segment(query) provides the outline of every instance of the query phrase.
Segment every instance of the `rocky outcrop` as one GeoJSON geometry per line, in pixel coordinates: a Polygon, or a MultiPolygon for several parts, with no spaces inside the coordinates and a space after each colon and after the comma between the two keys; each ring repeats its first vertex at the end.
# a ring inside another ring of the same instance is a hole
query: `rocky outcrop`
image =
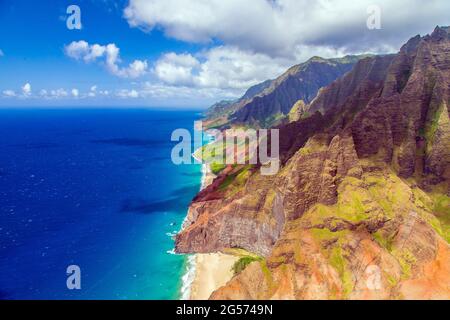
{"type": "MultiPolygon", "coordinates": [[[[416,258],[418,252],[412,253],[403,247],[404,257],[397,258],[376,242],[370,232],[364,228],[348,229],[332,232],[327,229],[307,229],[292,225],[277,243],[268,259],[264,262],[255,262],[244,270],[240,275],[233,278],[229,283],[212,294],[211,299],[281,299],[285,300],[304,299],[449,299],[449,264],[450,260],[448,246],[442,239],[429,238],[433,246],[426,246],[423,253],[419,254],[420,258],[416,258]],[[413,270],[409,270],[409,265],[413,266],[413,270]]],[[[432,238],[432,230],[415,230],[418,238],[424,237],[427,231],[432,238]]],[[[417,249],[422,243],[415,240],[409,240],[409,246],[417,249]]],[[[420,228],[427,228],[426,224],[418,222],[420,228]]],[[[400,250],[397,246],[392,250],[400,250]]]]}
{"type": "Polygon", "coordinates": [[[183,231],[176,238],[176,252],[185,253],[197,252],[204,253],[218,251],[228,248],[243,248],[264,256],[268,254],[281,233],[284,223],[284,213],[279,198],[276,194],[267,194],[274,177],[263,177],[255,175],[253,179],[246,184],[244,188],[231,198],[225,197],[217,200],[193,202],[190,207],[187,223],[183,231]],[[265,214],[261,215],[262,210],[265,214]]]}
{"type": "Polygon", "coordinates": [[[176,247],[178,252],[212,252],[232,248],[241,248],[259,255],[263,258],[254,262],[237,275],[225,286],[213,293],[214,299],[450,299],[450,232],[449,143],[450,38],[448,28],[437,28],[430,36],[412,38],[396,55],[366,58],[357,63],[353,70],[324,89],[306,108],[308,116],[280,127],[280,149],[282,168],[276,176],[261,176],[257,170],[239,167],[224,171],[209,188],[205,189],[192,203],[186,228],[177,236],[176,247]]]}

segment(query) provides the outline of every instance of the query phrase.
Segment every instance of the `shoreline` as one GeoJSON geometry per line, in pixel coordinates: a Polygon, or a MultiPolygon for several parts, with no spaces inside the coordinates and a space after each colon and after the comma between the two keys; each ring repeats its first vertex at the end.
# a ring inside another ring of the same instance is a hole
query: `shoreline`
{"type": "MultiPolygon", "coordinates": [[[[186,270],[182,276],[182,285],[180,291],[180,300],[193,300],[191,292],[195,281],[198,277],[197,266],[197,258],[198,254],[190,254],[192,255],[187,255],[186,270]]],[[[206,163],[202,163],[202,170],[201,184],[200,191],[206,188],[213,181],[216,176],[212,172],[210,166],[206,163]]],[[[180,232],[184,229],[188,216],[186,215],[181,228],[180,232]]],[[[195,153],[191,155],[196,161],[201,162],[201,159],[196,158],[195,153]]]]}
{"type": "Polygon", "coordinates": [[[190,287],[190,291],[189,300],[208,300],[212,293],[227,283],[234,275],[232,268],[235,263],[238,259],[238,257],[218,252],[217,253],[201,254],[195,254],[195,266],[194,277],[190,287]]]}
{"type": "MultiPolygon", "coordinates": [[[[213,292],[228,282],[233,276],[232,267],[239,257],[218,252],[217,253],[201,254],[189,254],[186,263],[186,270],[182,277],[182,286],[180,292],[180,300],[207,300],[213,292]]],[[[202,163],[202,174],[200,191],[204,189],[210,185],[216,177],[213,173],[209,164],[205,163],[196,157],[194,152],[193,156],[195,160],[202,163]]],[[[187,215],[181,229],[182,231],[187,218],[187,215]]]]}

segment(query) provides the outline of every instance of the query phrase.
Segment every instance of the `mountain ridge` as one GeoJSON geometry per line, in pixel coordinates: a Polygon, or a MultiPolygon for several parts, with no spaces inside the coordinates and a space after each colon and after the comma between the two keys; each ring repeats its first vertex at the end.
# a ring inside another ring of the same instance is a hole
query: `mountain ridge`
{"type": "Polygon", "coordinates": [[[257,85],[250,88],[241,98],[236,101],[218,105],[213,105],[206,113],[206,126],[224,128],[234,126],[270,127],[283,122],[296,102],[302,99],[305,103],[309,103],[317,94],[319,90],[350,70],[353,65],[359,60],[368,55],[352,56],[349,55],[342,58],[325,59],[320,57],[314,57],[303,63],[291,67],[281,75],[273,80],[267,80],[257,85]]]}
{"type": "Polygon", "coordinates": [[[282,169],[276,176],[261,176],[254,167],[229,167],[191,203],[185,228],[176,236],[176,251],[181,253],[225,251],[230,248],[244,249],[261,257],[238,273],[224,286],[213,293],[210,299],[450,299],[450,120],[450,36],[448,27],[437,27],[431,35],[411,38],[397,54],[361,59],[351,71],[321,90],[318,96],[306,107],[310,115],[279,127],[282,169]]]}

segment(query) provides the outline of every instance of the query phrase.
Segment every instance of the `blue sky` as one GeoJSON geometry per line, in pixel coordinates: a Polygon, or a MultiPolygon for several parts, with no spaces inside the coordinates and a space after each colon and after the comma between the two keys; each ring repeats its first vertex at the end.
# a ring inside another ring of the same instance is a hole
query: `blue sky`
{"type": "Polygon", "coordinates": [[[204,107],[218,100],[234,98],[242,94],[249,86],[278,75],[291,65],[302,62],[314,55],[332,57],[364,52],[381,53],[397,51],[402,43],[414,35],[430,33],[436,25],[450,24],[446,15],[450,10],[449,1],[429,1],[424,9],[422,2],[414,0],[386,1],[363,1],[327,0],[309,1],[275,0],[248,0],[245,7],[237,0],[184,1],[180,0],[67,0],[50,1],[0,0],[0,106],[169,106],[204,107]],[[66,25],[68,5],[79,5],[81,12],[82,30],[69,30],[66,25]],[[372,30],[367,29],[368,6],[377,2],[381,13],[381,29],[372,30]]]}
{"type": "MultiPolygon", "coordinates": [[[[64,51],[64,46],[74,41],[84,40],[93,43],[114,43],[121,49],[120,53],[121,59],[125,62],[144,57],[149,60],[156,60],[164,51],[198,51],[198,45],[167,38],[158,30],[153,31],[150,35],[136,28],[130,28],[126,20],[122,18],[126,1],[76,1],[81,10],[82,30],[70,30],[66,27],[67,7],[76,2],[63,0],[51,1],[0,0],[0,48],[3,54],[0,58],[0,90],[11,90],[19,94],[26,83],[30,83],[33,92],[37,94],[42,90],[64,90],[69,94],[72,89],[77,89],[80,93],[89,91],[93,86],[97,86],[97,90],[107,90],[111,92],[118,89],[127,89],[132,90],[134,86],[129,79],[111,76],[101,64],[92,63],[87,64],[68,58],[64,51]]],[[[123,101],[115,99],[96,99],[87,99],[83,101],[71,99],[3,99],[0,104],[5,105],[49,104],[53,105],[64,104],[132,104],[136,101],[123,101]]]]}

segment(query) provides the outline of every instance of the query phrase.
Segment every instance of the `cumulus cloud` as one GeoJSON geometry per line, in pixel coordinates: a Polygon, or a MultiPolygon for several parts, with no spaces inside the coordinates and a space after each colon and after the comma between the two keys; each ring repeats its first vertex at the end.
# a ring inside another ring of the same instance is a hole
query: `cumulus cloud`
{"type": "Polygon", "coordinates": [[[76,98],[79,97],[79,90],[74,88],[74,89],[71,90],[71,92],[72,96],[76,98]]]}
{"type": "Polygon", "coordinates": [[[134,89],[131,90],[127,89],[124,89],[117,91],[116,96],[120,98],[139,98],[140,96],[139,92],[134,89]]]}
{"type": "Polygon", "coordinates": [[[237,98],[240,94],[240,90],[213,88],[196,88],[185,86],[177,86],[157,83],[145,82],[139,90],[139,94],[141,97],[157,99],[167,99],[172,98],[185,100],[202,100],[204,99],[212,101],[223,99],[232,99],[237,98]]]}
{"type": "Polygon", "coordinates": [[[65,47],[65,52],[67,56],[77,60],[82,60],[87,63],[93,62],[101,59],[105,64],[108,71],[117,76],[125,78],[137,78],[143,75],[147,72],[148,65],[147,61],[135,60],[126,67],[121,67],[119,64],[121,63],[120,54],[120,49],[113,43],[105,45],[93,44],[92,45],[83,40],[80,41],[74,41],[65,47]]]}
{"type": "Polygon", "coordinates": [[[79,95],[79,90],[77,89],[72,89],[70,92],[70,96],[68,91],[67,90],[63,88],[58,88],[60,89],[51,89],[53,90],[42,89],[39,91],[39,95],[41,98],[50,99],[55,99],[66,98],[70,97],[77,98],[79,95]]]}
{"type": "Polygon", "coordinates": [[[259,82],[278,75],[291,66],[293,62],[287,59],[275,59],[263,54],[243,51],[236,47],[224,46],[219,46],[202,52],[195,57],[190,54],[183,54],[169,53],[164,55],[155,63],[154,72],[158,79],[169,85],[188,86],[203,88],[244,89],[259,82]]]}
{"type": "MultiPolygon", "coordinates": [[[[19,99],[30,98],[37,99],[54,100],[61,99],[65,100],[74,99],[79,99],[92,98],[97,96],[105,98],[111,96],[111,92],[107,90],[97,90],[97,86],[92,86],[85,94],[77,88],[67,89],[63,88],[53,89],[47,89],[43,88],[37,91],[37,94],[32,94],[31,84],[27,83],[22,86],[18,92],[11,90],[4,90],[0,92],[0,97],[7,98],[15,98],[19,99]]],[[[123,97],[134,98],[136,94],[140,95],[136,90],[136,93],[131,92],[127,95],[123,95],[123,97]]]]}
{"type": "Polygon", "coordinates": [[[64,89],[62,88],[58,88],[60,89],[52,90],[50,92],[50,96],[56,98],[61,98],[66,97],[68,96],[68,92],[64,89]]]}
{"type": "Polygon", "coordinates": [[[202,43],[219,40],[225,44],[275,57],[283,56],[290,57],[301,55],[302,51],[315,52],[317,56],[321,51],[337,50],[349,53],[355,53],[364,51],[383,52],[396,50],[409,37],[417,33],[428,33],[438,24],[447,24],[450,10],[450,2],[445,0],[428,1],[426,5],[421,0],[401,0],[397,1],[381,0],[363,0],[359,1],[337,0],[247,0],[244,6],[241,0],[193,0],[188,2],[183,0],[131,0],[123,12],[130,25],[148,31],[159,27],[169,37],[188,42],[202,43]],[[366,23],[369,16],[367,8],[375,3],[381,10],[381,30],[369,30],[366,23]]]}
{"type": "Polygon", "coordinates": [[[146,81],[146,82],[135,84],[136,87],[132,89],[123,89],[115,91],[115,96],[124,99],[146,99],[146,101],[156,101],[165,103],[168,101],[178,101],[178,105],[188,105],[194,101],[199,102],[197,103],[213,102],[218,99],[232,99],[237,98],[240,94],[240,90],[228,90],[216,88],[202,88],[187,86],[178,86],[161,83],[157,83],[146,81]]]}
{"type": "Polygon", "coordinates": [[[247,0],[244,6],[240,0],[194,0],[187,2],[183,0],[130,0],[124,11],[124,15],[131,27],[136,27],[148,32],[156,28],[163,31],[168,37],[187,42],[203,44],[209,48],[195,53],[179,53],[171,52],[163,55],[152,65],[152,75],[165,87],[186,87],[200,89],[208,89],[227,90],[232,96],[239,88],[241,93],[250,86],[268,79],[274,79],[291,66],[305,61],[313,56],[320,56],[326,58],[341,57],[347,54],[395,52],[410,37],[418,33],[430,33],[436,24],[446,24],[448,20],[446,12],[450,11],[450,2],[441,0],[429,1],[426,6],[419,0],[401,0],[397,1],[379,0],[375,2],[371,0],[354,1],[342,0],[247,0]],[[375,4],[381,9],[381,30],[369,30],[367,23],[371,13],[369,9],[375,4]]]}
{"type": "Polygon", "coordinates": [[[87,94],[88,97],[96,97],[97,89],[97,85],[93,85],[92,87],[91,85],[89,92],[87,94]]]}
{"type": "Polygon", "coordinates": [[[11,90],[5,90],[2,92],[5,97],[15,97],[16,95],[15,91],[11,90]]]}
{"type": "Polygon", "coordinates": [[[30,96],[31,94],[31,89],[32,91],[30,83],[27,83],[23,85],[21,89],[24,96],[30,96]]]}
{"type": "Polygon", "coordinates": [[[193,70],[200,66],[200,62],[194,57],[190,54],[177,54],[172,52],[162,56],[156,63],[155,66],[154,71],[158,78],[163,81],[170,84],[184,84],[189,85],[194,83],[193,75],[193,70]]]}

